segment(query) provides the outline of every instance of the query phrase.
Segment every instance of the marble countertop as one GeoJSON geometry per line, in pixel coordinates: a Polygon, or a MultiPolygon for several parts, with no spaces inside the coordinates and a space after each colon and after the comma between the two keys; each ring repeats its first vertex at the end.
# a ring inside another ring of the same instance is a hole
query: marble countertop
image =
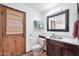
{"type": "Polygon", "coordinates": [[[52,40],[54,40],[59,41],[72,44],[79,45],[79,39],[72,38],[62,37],[62,39],[55,39],[48,37],[44,37],[52,40]]]}
{"type": "Polygon", "coordinates": [[[79,39],[75,38],[72,38],[62,37],[62,40],[61,38],[57,38],[53,39],[55,38],[50,38],[50,36],[45,36],[45,39],[49,39],[57,41],[63,42],[76,45],[79,45],[79,39]]]}

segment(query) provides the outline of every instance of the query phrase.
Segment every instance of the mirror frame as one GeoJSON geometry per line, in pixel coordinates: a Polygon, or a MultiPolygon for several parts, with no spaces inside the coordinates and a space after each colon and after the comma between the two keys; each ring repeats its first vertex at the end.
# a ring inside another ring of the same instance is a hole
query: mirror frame
{"type": "Polygon", "coordinates": [[[69,9],[62,11],[58,13],[54,14],[50,16],[47,16],[47,31],[54,31],[65,32],[69,32],[69,9]],[[65,14],[65,29],[49,29],[49,18],[54,17],[59,15],[63,15],[61,14],[65,14]]]}

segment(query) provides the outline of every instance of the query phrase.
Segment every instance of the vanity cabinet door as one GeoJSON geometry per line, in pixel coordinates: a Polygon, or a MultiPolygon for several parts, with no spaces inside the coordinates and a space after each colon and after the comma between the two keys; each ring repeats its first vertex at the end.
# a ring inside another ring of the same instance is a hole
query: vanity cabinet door
{"type": "Polygon", "coordinates": [[[55,56],[61,56],[61,47],[60,46],[54,45],[55,49],[55,56]]]}
{"type": "Polygon", "coordinates": [[[76,46],[75,44],[74,49],[75,56],[79,56],[79,46],[77,44],[76,46]]]}
{"type": "Polygon", "coordinates": [[[62,56],[74,56],[73,50],[68,49],[64,48],[62,48],[62,56]]]}
{"type": "Polygon", "coordinates": [[[47,56],[55,56],[55,52],[54,45],[50,43],[47,43],[47,56]]]}
{"type": "Polygon", "coordinates": [[[47,40],[47,55],[50,56],[61,56],[61,48],[57,43],[50,41],[52,40],[47,40]]]}
{"type": "Polygon", "coordinates": [[[64,47],[62,47],[62,56],[74,56],[75,54],[75,45],[64,43],[64,47]]]}

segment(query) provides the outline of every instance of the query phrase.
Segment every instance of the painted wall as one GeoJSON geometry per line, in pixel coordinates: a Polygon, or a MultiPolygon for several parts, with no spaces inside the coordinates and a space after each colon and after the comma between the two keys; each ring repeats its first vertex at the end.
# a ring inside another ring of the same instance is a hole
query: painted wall
{"type": "Polygon", "coordinates": [[[31,8],[24,4],[20,3],[5,3],[3,4],[17,9],[22,11],[26,12],[26,52],[30,51],[31,50],[31,46],[37,41],[39,33],[43,32],[40,30],[35,30],[33,26],[33,21],[36,20],[42,20],[41,12],[38,11],[32,8],[31,8]],[[30,39],[30,35],[34,36],[32,37],[34,38],[30,39]]]}
{"type": "Polygon", "coordinates": [[[52,35],[50,34],[55,33],[55,35],[66,37],[74,37],[72,36],[73,32],[73,27],[74,23],[77,19],[77,4],[75,3],[63,3],[59,4],[52,9],[49,10],[43,13],[43,21],[45,25],[45,28],[43,33],[41,34],[44,35],[52,35]],[[53,32],[47,31],[47,16],[48,16],[52,14],[54,13],[52,12],[55,8],[59,8],[59,6],[62,10],[69,9],[69,32],[57,32],[51,31],[53,32]]]}

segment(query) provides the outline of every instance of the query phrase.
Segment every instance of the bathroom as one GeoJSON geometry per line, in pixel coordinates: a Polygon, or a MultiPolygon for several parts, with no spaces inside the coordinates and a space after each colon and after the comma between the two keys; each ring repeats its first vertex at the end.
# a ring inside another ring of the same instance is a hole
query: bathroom
{"type": "MultiPolygon", "coordinates": [[[[49,51],[48,46],[49,48],[48,44],[51,45],[53,45],[48,43],[47,42],[47,41],[52,39],[56,39],[58,40],[53,40],[54,43],[54,41],[58,44],[56,45],[61,44],[61,46],[65,45],[63,46],[67,45],[66,47],[70,49],[71,46],[75,45],[75,47],[78,49],[78,46],[76,46],[77,45],[79,45],[78,41],[79,43],[79,41],[77,37],[74,38],[73,36],[74,28],[74,23],[77,21],[78,17],[78,3],[1,3],[2,7],[3,5],[19,10],[25,12],[26,14],[25,19],[26,17],[25,21],[26,20],[25,24],[26,30],[24,31],[25,35],[24,37],[26,38],[25,41],[26,41],[25,44],[25,51],[26,53],[22,55],[27,56],[31,56],[36,55],[34,56],[39,56],[40,53],[38,53],[38,50],[43,49],[40,51],[42,51],[41,54],[42,52],[41,56],[63,56],[63,54],[68,56],[71,55],[69,56],[75,55],[79,55],[79,53],[75,53],[71,51],[70,50],[71,54],[70,52],[68,55],[69,49],[68,52],[64,53],[61,55],[59,54],[62,54],[58,51],[62,49],[60,47],[56,47],[58,52],[56,55],[53,55],[53,53],[49,53],[52,51],[49,51]],[[50,23],[49,18],[50,20],[52,16],[53,19],[53,17],[56,19],[63,18],[62,22],[64,19],[64,29],[60,29],[62,25],[60,26],[58,30],[56,29],[53,30],[52,28],[49,28],[53,26],[53,25],[50,26],[49,21],[50,23]],[[45,46],[40,45],[40,48],[40,49],[36,47],[39,47],[39,46],[35,46],[33,49],[32,47],[36,44],[38,44],[41,43],[45,46]],[[55,18],[55,17],[56,16],[60,16],[56,18],[55,18]],[[41,39],[44,41],[39,41],[41,39]],[[55,15],[54,17],[53,15],[54,15],[55,15]],[[63,14],[65,15],[62,15],[63,14]],[[61,17],[62,16],[64,17],[61,17]],[[34,54],[35,53],[37,54],[34,54]]],[[[12,31],[10,34],[12,35],[12,31]]],[[[62,51],[66,51],[68,50],[64,50],[62,51]]],[[[20,32],[15,32],[18,33],[20,32]]],[[[74,46],[73,49],[74,50],[74,46]]]]}
{"type": "MultiPolygon", "coordinates": [[[[49,9],[49,10],[42,12],[42,17],[41,18],[43,19],[39,19],[44,23],[44,29],[36,30],[37,31],[33,31],[30,33],[34,32],[36,34],[33,34],[34,39],[33,37],[32,41],[33,40],[32,42],[38,40],[38,36],[41,35],[39,36],[44,36],[48,37],[53,35],[53,32],[55,36],[64,37],[71,38],[72,40],[73,37],[73,30],[75,29],[73,29],[75,21],[77,20],[77,4],[75,3],[58,3],[60,4],[55,4],[55,6],[54,7],[49,9]],[[57,12],[59,12],[69,9],[69,31],[65,32],[67,31],[51,31],[49,30],[48,32],[47,27],[47,16],[50,16],[56,13],[57,12]],[[74,8],[73,9],[73,7],[74,7],[74,8]]],[[[66,41],[70,40],[68,41],[72,41],[69,39],[66,41]]],[[[41,9],[43,9],[42,6],[41,9]]],[[[40,3],[39,5],[41,6],[40,3]]],[[[32,6],[33,6],[33,5],[32,4],[32,6]]],[[[35,6],[35,5],[34,4],[34,6],[35,6]]],[[[42,24],[42,26],[43,26],[43,25],[42,24]]],[[[60,39],[59,38],[59,40],[60,40],[60,39]]]]}

